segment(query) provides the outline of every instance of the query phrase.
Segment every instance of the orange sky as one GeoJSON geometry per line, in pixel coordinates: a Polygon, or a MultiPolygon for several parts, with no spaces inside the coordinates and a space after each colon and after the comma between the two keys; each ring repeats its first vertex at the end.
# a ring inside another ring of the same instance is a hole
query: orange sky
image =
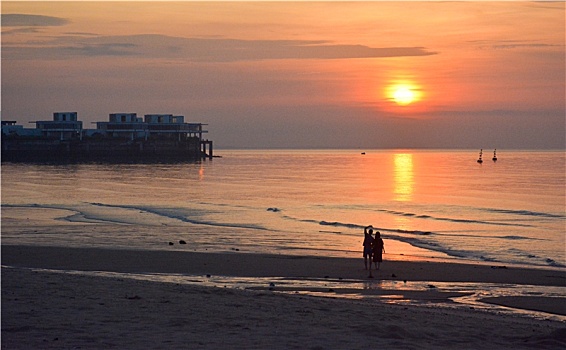
{"type": "Polygon", "coordinates": [[[77,111],[85,124],[106,119],[109,113],[121,112],[185,114],[191,121],[209,123],[210,136],[219,147],[286,148],[564,148],[565,81],[565,7],[563,2],[392,2],[199,2],[2,2],[2,118],[26,123],[31,120],[49,119],[53,111],[77,111]],[[403,104],[395,102],[393,85],[401,86],[407,99],[403,104]]]}

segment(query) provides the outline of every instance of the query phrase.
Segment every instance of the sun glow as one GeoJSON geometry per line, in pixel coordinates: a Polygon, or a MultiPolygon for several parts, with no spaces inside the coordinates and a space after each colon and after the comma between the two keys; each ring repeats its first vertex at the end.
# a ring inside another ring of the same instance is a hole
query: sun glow
{"type": "Polygon", "coordinates": [[[415,94],[409,89],[405,87],[401,87],[397,88],[393,95],[395,102],[401,105],[404,105],[409,104],[414,101],[415,97],[415,94]]]}
{"type": "Polygon", "coordinates": [[[419,101],[422,96],[420,89],[416,86],[412,84],[406,83],[400,83],[389,86],[387,90],[387,95],[388,99],[401,106],[405,106],[419,101]]]}

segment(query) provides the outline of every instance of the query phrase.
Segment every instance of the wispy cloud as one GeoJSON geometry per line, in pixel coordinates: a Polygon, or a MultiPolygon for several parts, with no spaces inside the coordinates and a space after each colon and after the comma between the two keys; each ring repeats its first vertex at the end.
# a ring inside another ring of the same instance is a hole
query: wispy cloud
{"type": "Polygon", "coordinates": [[[70,37],[62,37],[50,42],[39,45],[33,44],[26,47],[6,45],[3,49],[5,58],[12,59],[30,59],[37,58],[62,59],[80,56],[135,56],[143,58],[158,58],[179,59],[189,61],[224,62],[287,59],[333,59],[403,57],[410,56],[425,56],[437,54],[422,47],[385,47],[381,48],[362,45],[352,45],[336,44],[325,41],[293,40],[247,40],[203,38],[184,38],[159,35],[134,35],[132,36],[107,36],[90,38],[70,37]]]}
{"type": "Polygon", "coordinates": [[[40,15],[18,14],[1,14],[1,23],[2,27],[34,27],[57,26],[62,26],[71,22],[64,18],[48,16],[40,15]]]}
{"type": "Polygon", "coordinates": [[[536,44],[532,43],[534,44],[510,44],[494,45],[493,48],[496,49],[510,49],[529,48],[551,48],[558,47],[558,45],[542,44],[536,44]]]}
{"type": "Polygon", "coordinates": [[[2,31],[2,35],[20,34],[39,33],[43,32],[44,31],[40,28],[36,27],[23,27],[19,28],[16,28],[2,31]]]}
{"type": "Polygon", "coordinates": [[[469,41],[473,44],[477,44],[480,49],[493,49],[497,50],[512,49],[535,49],[550,48],[565,47],[562,45],[548,44],[546,43],[534,42],[519,40],[480,40],[476,41],[469,41]]]}

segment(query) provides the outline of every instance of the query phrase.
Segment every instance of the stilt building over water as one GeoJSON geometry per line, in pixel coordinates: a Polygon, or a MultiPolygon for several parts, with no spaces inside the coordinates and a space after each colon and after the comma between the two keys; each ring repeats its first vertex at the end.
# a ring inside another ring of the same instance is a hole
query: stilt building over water
{"type": "Polygon", "coordinates": [[[177,116],[170,114],[147,114],[142,118],[135,113],[111,113],[107,122],[95,122],[96,129],[83,129],[83,122],[78,120],[77,112],[55,112],[51,121],[33,121],[35,128],[25,128],[14,121],[2,121],[2,161],[51,160],[130,160],[150,161],[155,160],[189,160],[213,157],[213,142],[202,138],[208,131],[203,129],[204,123],[185,123],[185,116],[177,116]]]}

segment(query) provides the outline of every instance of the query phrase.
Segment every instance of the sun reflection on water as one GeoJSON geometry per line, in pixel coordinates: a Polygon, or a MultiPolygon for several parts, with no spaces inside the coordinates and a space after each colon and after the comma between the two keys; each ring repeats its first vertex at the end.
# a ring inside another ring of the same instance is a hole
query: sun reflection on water
{"type": "Polygon", "coordinates": [[[394,154],[394,190],[395,200],[400,201],[411,201],[413,197],[414,186],[413,163],[412,154],[406,153],[394,154]]]}

